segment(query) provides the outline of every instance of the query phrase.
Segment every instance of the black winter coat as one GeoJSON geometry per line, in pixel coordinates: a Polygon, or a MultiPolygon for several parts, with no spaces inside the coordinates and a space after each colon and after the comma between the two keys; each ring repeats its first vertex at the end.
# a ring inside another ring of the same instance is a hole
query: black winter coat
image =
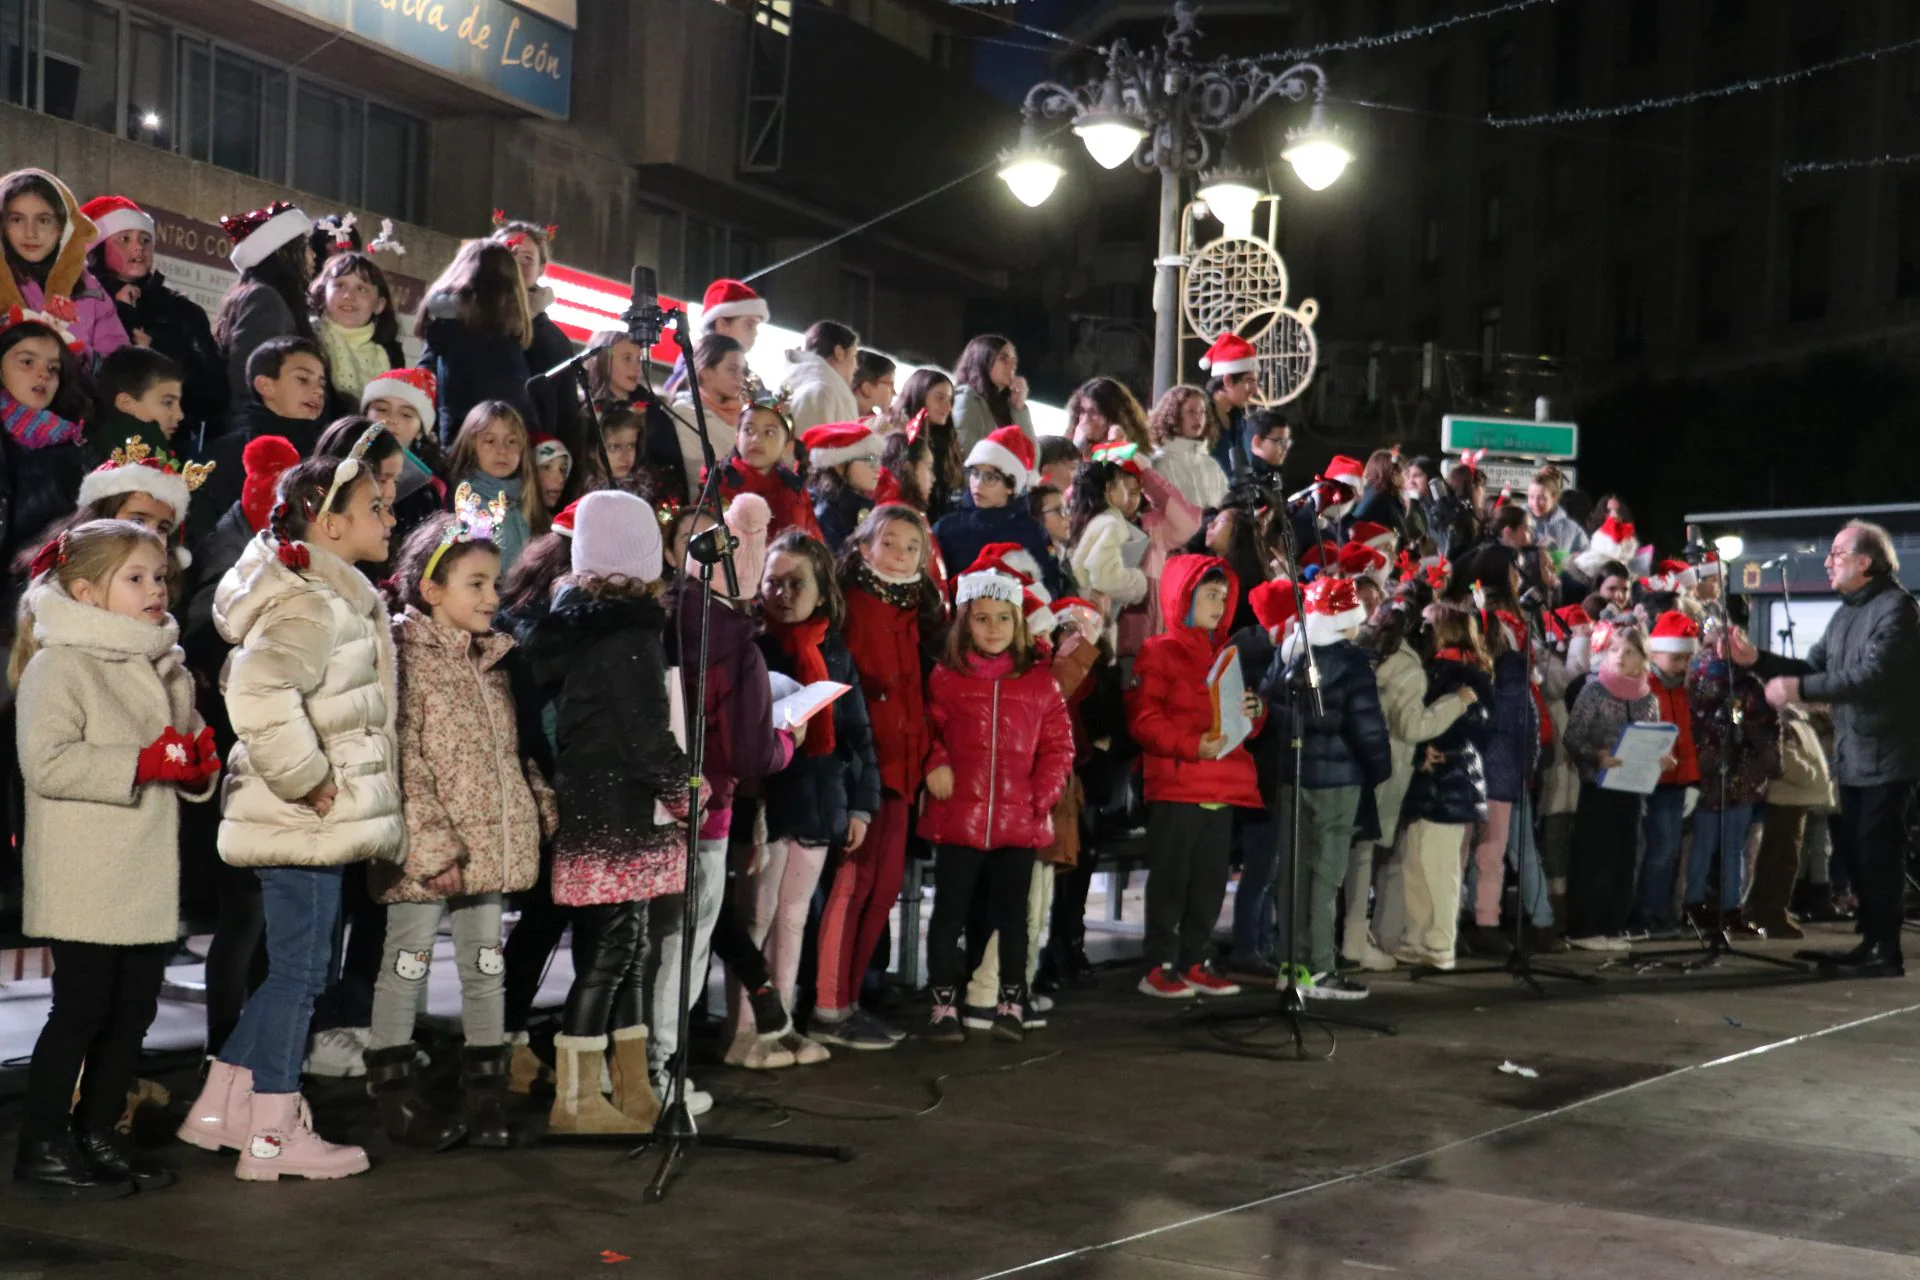
{"type": "Polygon", "coordinates": [[[1396,495],[1383,490],[1368,489],[1362,492],[1356,505],[1343,525],[1343,532],[1349,532],[1356,523],[1373,522],[1390,529],[1403,541],[1407,538],[1407,509],[1396,495]]]}
{"type": "MultiPolygon", "coordinates": [[[[230,408],[227,360],[215,341],[208,315],[198,304],[166,285],[164,274],[155,270],[138,283],[138,300],[132,304],[116,301],[116,312],[130,336],[138,329],[147,333],[150,347],[172,359],[182,369],[184,419],[177,437],[182,440],[181,453],[189,452],[191,442],[209,440],[225,426],[230,408]]],[[[108,296],[115,296],[126,283],[111,274],[96,254],[93,272],[108,296]]]]}
{"type": "Polygon", "coordinates": [[[236,562],[255,534],[238,500],[229,505],[208,534],[191,547],[193,558],[185,591],[186,607],[180,621],[180,642],[190,669],[216,681],[231,645],[219,634],[211,616],[215,593],[220,581],[236,562]]]}
{"type": "Polygon", "coordinates": [[[827,498],[814,501],[814,512],[821,531],[822,540],[831,552],[837,557],[874,504],[874,499],[846,485],[827,498]]]}
{"type": "MultiPolygon", "coordinates": [[[[853,686],[832,705],[835,752],[829,756],[810,756],[800,749],[785,770],[765,778],[761,785],[768,839],[792,838],[810,846],[839,845],[846,840],[849,817],[856,812],[870,820],[881,803],[881,780],[867,708],[851,655],[839,635],[831,630],[821,646],[830,679],[853,686]]],[[[791,659],[771,635],[756,639],[769,669],[796,678],[791,659]]]]}
{"type": "MultiPolygon", "coordinates": [[[[1390,739],[1369,654],[1349,640],[1314,646],[1313,656],[1320,672],[1321,713],[1315,714],[1310,698],[1301,702],[1305,728],[1302,738],[1299,783],[1308,790],[1355,786],[1369,790],[1391,777],[1390,739]]],[[[1265,736],[1289,727],[1289,680],[1299,678],[1305,655],[1285,664],[1276,652],[1261,691],[1279,721],[1266,727],[1265,736]]]]}
{"type": "Polygon", "coordinates": [[[1483,760],[1488,800],[1512,803],[1521,799],[1533,775],[1539,752],[1539,715],[1529,686],[1526,657],[1517,652],[1509,652],[1494,661],[1491,733],[1483,760]]]}
{"type": "Polygon", "coordinates": [[[233,504],[241,500],[245,479],[243,456],[247,443],[260,436],[276,435],[288,439],[303,460],[313,458],[319,437],[327,424],[323,419],[287,419],[272,412],[256,398],[241,407],[235,414],[230,428],[207,448],[208,460],[216,464],[189,507],[188,546],[204,537],[233,504]]]}
{"type": "MultiPolygon", "coordinates": [[[[1278,798],[1278,787],[1292,779],[1291,747],[1284,707],[1276,708],[1269,700],[1270,716],[1277,710],[1283,713],[1244,744],[1255,762],[1260,795],[1270,809],[1278,798]]],[[[1236,630],[1230,635],[1229,642],[1238,654],[1243,684],[1248,689],[1262,692],[1269,670],[1277,662],[1277,650],[1265,628],[1256,623],[1236,630]]],[[[1279,695],[1284,699],[1284,690],[1278,690],[1279,695]]]]}
{"type": "Polygon", "coordinates": [[[1402,809],[1401,824],[1423,821],[1440,824],[1471,825],[1487,818],[1487,788],[1483,760],[1492,735],[1491,709],[1494,697],[1493,678],[1472,664],[1437,658],[1428,664],[1428,686],[1425,701],[1429,705],[1464,686],[1473,688],[1479,700],[1435,740],[1415,746],[1414,769],[1402,809]],[[1444,760],[1430,768],[1424,766],[1428,746],[1444,753],[1444,760]]]}
{"type": "Polygon", "coordinates": [[[427,306],[449,312],[443,316],[437,310],[425,330],[426,347],[418,363],[433,372],[438,382],[438,435],[450,448],[469,410],[482,400],[504,400],[520,412],[532,431],[543,430],[544,422],[536,413],[525,388],[530,375],[529,352],[512,336],[484,334],[451,316],[451,299],[430,299],[427,306]]]}
{"type": "Polygon", "coordinates": [[[1042,569],[1042,584],[1054,599],[1069,594],[1056,557],[1051,553],[1048,536],[1037,520],[1028,512],[1023,496],[1000,508],[982,509],[965,500],[937,522],[933,531],[950,579],[955,580],[971,566],[983,547],[996,542],[1017,542],[1030,553],[1042,569]]]}
{"type": "Polygon", "coordinates": [[[74,511],[81,483],[88,468],[87,446],[80,442],[58,444],[39,449],[27,449],[16,442],[10,433],[0,430],[0,447],[4,448],[5,476],[9,504],[0,563],[10,563],[19,551],[36,546],[49,526],[74,511]]]}

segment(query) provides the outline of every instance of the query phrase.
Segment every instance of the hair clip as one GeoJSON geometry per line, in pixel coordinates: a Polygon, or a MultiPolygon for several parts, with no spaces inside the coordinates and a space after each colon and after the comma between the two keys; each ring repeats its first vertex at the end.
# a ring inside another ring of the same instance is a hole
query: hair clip
{"type": "Polygon", "coordinates": [[[58,537],[43,544],[32,559],[29,569],[29,578],[37,578],[47,572],[67,563],[67,549],[68,533],[63,531],[58,537]]]}
{"type": "Polygon", "coordinates": [[[927,410],[923,408],[914,414],[904,427],[904,434],[909,444],[917,444],[926,428],[927,420],[927,410]]]}
{"type": "Polygon", "coordinates": [[[482,500],[469,483],[463,481],[455,492],[454,517],[445,530],[439,544],[428,558],[421,574],[422,581],[429,580],[447,550],[455,545],[477,541],[492,541],[507,518],[507,499],[504,491],[496,494],[490,502],[482,500]]]}
{"type": "Polygon", "coordinates": [[[491,212],[491,225],[496,229],[504,226],[509,220],[504,210],[499,208],[494,208],[491,212]]]}

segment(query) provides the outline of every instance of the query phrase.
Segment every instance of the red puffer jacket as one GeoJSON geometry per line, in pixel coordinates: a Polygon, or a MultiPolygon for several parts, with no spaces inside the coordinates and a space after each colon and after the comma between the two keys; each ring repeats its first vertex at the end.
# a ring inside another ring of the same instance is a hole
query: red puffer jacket
{"type": "Polygon", "coordinates": [[[1149,802],[1218,803],[1257,808],[1262,806],[1255,762],[1243,744],[1221,759],[1203,760],[1199,754],[1199,742],[1214,731],[1214,711],[1206,677],[1229,634],[1239,590],[1237,580],[1225,561],[1209,555],[1182,555],[1168,560],[1160,585],[1159,601],[1167,630],[1146,640],[1138,653],[1126,702],[1129,731],[1143,753],[1145,797],[1149,802]],[[1221,621],[1209,632],[1187,624],[1191,600],[1203,574],[1217,567],[1227,574],[1228,597],[1221,621]]]}
{"type": "Polygon", "coordinates": [[[929,681],[929,713],[934,733],[928,770],[949,765],[955,775],[950,799],[929,799],[916,829],[928,841],[984,849],[1007,847],[1043,849],[1052,844],[1052,812],[1072,774],[1073,746],[1069,713],[1047,665],[1041,661],[1016,676],[1010,655],[973,659],[968,674],[941,664],[929,681]]]}
{"type": "Polygon", "coordinates": [[[846,619],[842,634],[859,674],[884,790],[909,800],[920,790],[929,743],[919,648],[920,644],[917,603],[893,604],[859,585],[852,585],[845,591],[846,619]]]}
{"type": "Polygon", "coordinates": [[[785,467],[776,465],[769,473],[759,473],[736,455],[729,455],[720,482],[720,501],[723,507],[741,492],[754,492],[767,501],[770,509],[770,520],[767,537],[770,541],[789,528],[798,528],[817,539],[822,537],[810,496],[799,478],[785,467]]]}

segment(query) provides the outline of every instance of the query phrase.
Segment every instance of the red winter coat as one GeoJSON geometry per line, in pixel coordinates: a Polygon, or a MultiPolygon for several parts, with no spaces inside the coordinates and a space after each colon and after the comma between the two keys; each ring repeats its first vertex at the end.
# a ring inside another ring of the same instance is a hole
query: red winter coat
{"type": "Polygon", "coordinates": [[[904,798],[913,798],[923,781],[928,744],[928,731],[923,690],[917,605],[893,605],[855,584],[845,591],[846,619],[842,636],[854,660],[866,702],[884,790],[904,798]]]}
{"type": "Polygon", "coordinates": [[[1658,707],[1658,719],[1677,726],[1678,731],[1673,748],[1676,765],[1663,773],[1659,780],[1662,785],[1698,786],[1701,780],[1694,741],[1691,702],[1686,681],[1669,688],[1658,671],[1649,671],[1649,685],[1658,707]]]}
{"type": "Polygon", "coordinates": [[[789,528],[798,528],[816,539],[823,538],[810,497],[799,477],[785,467],[777,465],[769,473],[761,474],[736,455],[730,455],[724,466],[720,484],[720,501],[723,507],[742,491],[756,493],[767,501],[771,513],[767,535],[769,542],[789,528]]]}
{"type": "Polygon", "coordinates": [[[943,664],[930,677],[928,709],[933,731],[929,770],[949,765],[955,775],[949,800],[929,799],[917,826],[918,834],[933,843],[959,845],[983,850],[1004,847],[1044,849],[1053,842],[1052,812],[1071,775],[1073,759],[1072,731],[1066,706],[1047,664],[1039,662],[1016,676],[1010,655],[973,659],[966,674],[943,664]]]}
{"type": "Polygon", "coordinates": [[[1135,661],[1132,685],[1125,694],[1129,731],[1143,754],[1145,797],[1148,802],[1217,803],[1256,808],[1262,807],[1255,762],[1244,744],[1218,760],[1202,760],[1199,742],[1214,731],[1214,711],[1206,676],[1228,638],[1239,590],[1237,580],[1225,561],[1211,555],[1182,555],[1168,560],[1160,585],[1159,601],[1167,630],[1144,641],[1135,661]],[[1203,574],[1216,566],[1227,574],[1228,598],[1220,621],[1210,633],[1186,624],[1191,599],[1203,574]]]}

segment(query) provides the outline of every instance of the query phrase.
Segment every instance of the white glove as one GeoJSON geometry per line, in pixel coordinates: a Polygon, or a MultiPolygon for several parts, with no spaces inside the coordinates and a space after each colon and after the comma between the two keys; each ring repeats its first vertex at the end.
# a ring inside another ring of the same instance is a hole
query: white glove
{"type": "Polygon", "coordinates": [[[1683,807],[1683,820],[1689,819],[1697,807],[1702,795],[1701,789],[1697,787],[1689,787],[1685,789],[1683,807]]]}

